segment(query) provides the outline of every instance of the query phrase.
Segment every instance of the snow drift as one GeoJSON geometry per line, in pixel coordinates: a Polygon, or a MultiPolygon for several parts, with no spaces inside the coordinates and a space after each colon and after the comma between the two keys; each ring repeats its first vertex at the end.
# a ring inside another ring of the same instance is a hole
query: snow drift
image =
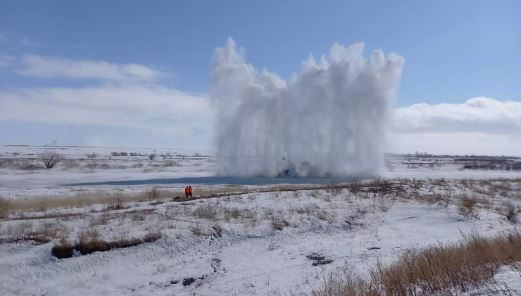
{"type": "Polygon", "coordinates": [[[393,53],[387,55],[376,49],[367,60],[363,56],[364,44],[359,43],[346,47],[334,43],[328,57],[322,56],[318,62],[311,56],[303,62],[301,71],[286,81],[266,70],[257,73],[254,67],[245,62],[243,49],[237,49],[235,42],[230,37],[225,46],[216,49],[212,70],[211,99],[216,111],[216,137],[219,174],[229,176],[297,176],[301,177],[316,176],[365,176],[377,173],[383,162],[383,147],[390,102],[395,95],[399,82],[404,59],[393,53]]]}

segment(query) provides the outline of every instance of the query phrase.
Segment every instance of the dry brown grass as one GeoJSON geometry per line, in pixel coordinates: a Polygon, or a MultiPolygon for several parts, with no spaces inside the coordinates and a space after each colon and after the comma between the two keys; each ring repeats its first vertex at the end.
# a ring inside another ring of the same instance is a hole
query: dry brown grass
{"type": "Polygon", "coordinates": [[[189,228],[193,235],[197,236],[201,236],[205,235],[205,231],[203,229],[201,225],[196,223],[195,225],[191,225],[189,228]]]}
{"type": "Polygon", "coordinates": [[[32,233],[33,229],[33,222],[31,221],[26,221],[18,223],[5,226],[5,232],[7,236],[15,240],[21,240],[27,237],[32,233]]]}
{"type": "Polygon", "coordinates": [[[5,219],[9,217],[9,211],[11,207],[9,201],[2,198],[0,198],[0,219],[5,219]]]}
{"type": "Polygon", "coordinates": [[[163,236],[159,233],[149,233],[140,239],[134,238],[129,238],[125,239],[123,238],[113,241],[108,242],[99,238],[99,232],[95,229],[90,229],[80,235],[79,242],[74,245],[62,238],[59,243],[53,246],[51,251],[52,255],[60,259],[65,258],[73,257],[74,250],[78,251],[82,255],[87,255],[96,252],[105,252],[113,249],[133,247],[144,243],[156,241],[163,236]]]}
{"type": "Polygon", "coordinates": [[[485,283],[490,280],[501,265],[506,265],[521,261],[521,234],[516,233],[489,238],[485,238],[477,235],[467,237],[459,243],[448,245],[431,246],[422,250],[405,252],[395,263],[385,267],[379,265],[371,271],[368,279],[359,276],[351,272],[333,275],[327,279],[324,287],[312,293],[317,296],[329,295],[364,296],[372,296],[395,295],[399,296],[420,295],[457,295],[477,285],[485,283]]]}
{"type": "Polygon", "coordinates": [[[223,212],[224,218],[225,221],[229,221],[232,219],[237,219],[242,216],[240,215],[242,214],[240,209],[238,208],[223,208],[223,212]]]}
{"type": "MultiPolygon", "coordinates": [[[[161,201],[173,199],[171,198],[185,196],[181,189],[161,189],[154,187],[148,190],[140,192],[118,192],[102,191],[73,193],[68,195],[52,196],[43,196],[5,201],[7,200],[0,200],[0,219],[6,218],[7,213],[12,212],[43,211],[58,208],[77,208],[100,204],[104,205],[106,210],[111,210],[126,209],[125,203],[146,202],[160,204],[161,201]]],[[[236,194],[245,192],[244,188],[240,186],[229,186],[231,187],[203,188],[196,188],[194,191],[194,198],[205,198],[216,197],[231,194],[236,194]]]]}
{"type": "Polygon", "coordinates": [[[64,224],[57,221],[46,221],[42,223],[41,223],[37,229],[35,231],[34,235],[38,236],[42,236],[49,239],[50,240],[58,238],[65,238],[69,236],[70,232],[69,228],[65,225],[64,224]]]}
{"type": "Polygon", "coordinates": [[[55,257],[59,259],[65,258],[69,258],[73,256],[74,252],[73,246],[65,239],[61,239],[58,244],[54,245],[52,249],[51,250],[51,254],[55,257]]]}
{"type": "Polygon", "coordinates": [[[86,207],[97,204],[105,205],[108,210],[124,209],[124,203],[151,201],[151,197],[158,199],[168,199],[175,195],[176,191],[162,191],[156,188],[154,188],[148,191],[129,193],[100,191],[92,192],[82,192],[64,196],[46,196],[31,198],[11,200],[5,205],[9,211],[23,212],[26,211],[44,211],[56,208],[73,208],[86,207]]]}
{"type": "Polygon", "coordinates": [[[214,220],[216,219],[219,210],[218,206],[214,205],[203,205],[196,207],[193,211],[193,215],[201,219],[214,220]]]}
{"type": "Polygon", "coordinates": [[[45,243],[50,241],[54,239],[68,237],[70,233],[70,231],[67,226],[62,223],[58,221],[50,220],[46,220],[48,221],[43,221],[35,226],[32,221],[28,221],[18,222],[6,226],[2,233],[8,237],[7,241],[34,241],[40,243],[45,243]]]}
{"type": "MultiPolygon", "coordinates": [[[[434,180],[407,180],[403,179],[385,180],[377,179],[372,181],[365,182],[355,181],[349,183],[333,185],[311,185],[307,184],[263,186],[252,189],[245,186],[204,187],[194,186],[194,199],[225,197],[249,193],[250,199],[255,197],[257,192],[288,192],[307,191],[309,195],[324,199],[339,198],[356,196],[360,198],[385,198],[389,200],[412,200],[445,206],[455,204],[459,206],[463,215],[474,218],[476,208],[485,207],[490,207],[490,201],[494,196],[493,190],[516,190],[521,184],[521,179],[465,180],[460,181],[434,180]],[[468,187],[467,194],[473,194],[473,199],[462,199],[461,206],[451,188],[456,185],[468,187]],[[491,194],[486,196],[478,192],[487,192],[491,194]],[[328,194],[319,193],[325,189],[328,194]],[[502,183],[513,183],[508,185],[502,183]]],[[[12,200],[0,202],[0,218],[22,219],[21,214],[33,211],[45,211],[56,208],[79,208],[99,204],[104,205],[104,211],[111,211],[125,209],[138,202],[145,202],[151,205],[158,205],[167,201],[185,201],[183,193],[178,189],[154,187],[146,191],[136,192],[93,191],[56,196],[46,196],[12,200]]],[[[235,213],[223,213],[225,220],[234,219],[235,213]]],[[[44,212],[38,218],[52,218],[55,213],[48,214],[44,212]]],[[[207,215],[203,213],[202,218],[213,219],[211,211],[207,215]]],[[[507,192],[511,198],[514,192],[507,192]]]]}
{"type": "Polygon", "coordinates": [[[515,204],[511,202],[505,202],[503,206],[504,206],[503,214],[509,222],[514,223],[514,224],[518,222],[518,218],[517,215],[519,211],[519,210],[515,204]]]}
{"type": "Polygon", "coordinates": [[[272,227],[276,230],[282,230],[286,227],[290,225],[289,222],[284,219],[280,217],[273,217],[271,221],[272,227]]]}
{"type": "Polygon", "coordinates": [[[460,200],[459,210],[460,214],[466,217],[473,218],[477,217],[476,209],[477,201],[474,199],[466,196],[462,196],[460,200]]]}

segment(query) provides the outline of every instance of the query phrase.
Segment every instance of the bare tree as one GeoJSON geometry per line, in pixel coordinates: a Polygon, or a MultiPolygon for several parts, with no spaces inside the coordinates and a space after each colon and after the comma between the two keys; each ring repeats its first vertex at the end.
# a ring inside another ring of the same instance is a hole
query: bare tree
{"type": "Polygon", "coordinates": [[[59,162],[64,158],[59,154],[53,151],[46,151],[40,154],[40,159],[43,163],[45,167],[45,168],[50,169],[52,168],[59,162]]]}

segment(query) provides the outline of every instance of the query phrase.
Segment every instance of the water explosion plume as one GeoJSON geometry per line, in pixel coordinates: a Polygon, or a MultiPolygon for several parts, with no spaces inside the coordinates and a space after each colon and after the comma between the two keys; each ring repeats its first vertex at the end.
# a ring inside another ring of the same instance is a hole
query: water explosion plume
{"type": "Polygon", "coordinates": [[[363,56],[364,44],[359,43],[346,47],[334,43],[327,58],[323,56],[318,62],[311,56],[303,62],[301,71],[287,81],[268,71],[257,72],[253,66],[246,63],[243,49],[237,49],[235,42],[230,37],[225,46],[216,49],[212,72],[211,99],[216,111],[216,133],[218,164],[218,174],[228,176],[297,176],[301,177],[318,176],[364,176],[377,174],[383,163],[383,149],[390,103],[397,91],[404,59],[396,54],[386,54],[376,49],[367,60],[363,56]]]}

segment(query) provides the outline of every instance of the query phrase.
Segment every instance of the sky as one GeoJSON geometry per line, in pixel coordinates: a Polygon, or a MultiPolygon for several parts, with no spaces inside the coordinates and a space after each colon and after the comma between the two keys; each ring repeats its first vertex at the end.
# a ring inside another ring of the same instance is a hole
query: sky
{"type": "Polygon", "coordinates": [[[224,44],[229,36],[245,50],[246,60],[258,69],[268,69],[286,79],[299,70],[303,61],[311,54],[317,57],[328,52],[334,43],[347,45],[364,42],[367,54],[376,49],[400,54],[405,60],[398,96],[393,103],[395,119],[391,122],[388,152],[422,152],[469,154],[521,154],[521,95],[521,1],[191,1],[0,1],[0,144],[22,144],[41,145],[55,143],[66,145],[160,147],[211,149],[213,145],[211,109],[207,101],[211,84],[210,69],[215,48],[224,44]]]}

